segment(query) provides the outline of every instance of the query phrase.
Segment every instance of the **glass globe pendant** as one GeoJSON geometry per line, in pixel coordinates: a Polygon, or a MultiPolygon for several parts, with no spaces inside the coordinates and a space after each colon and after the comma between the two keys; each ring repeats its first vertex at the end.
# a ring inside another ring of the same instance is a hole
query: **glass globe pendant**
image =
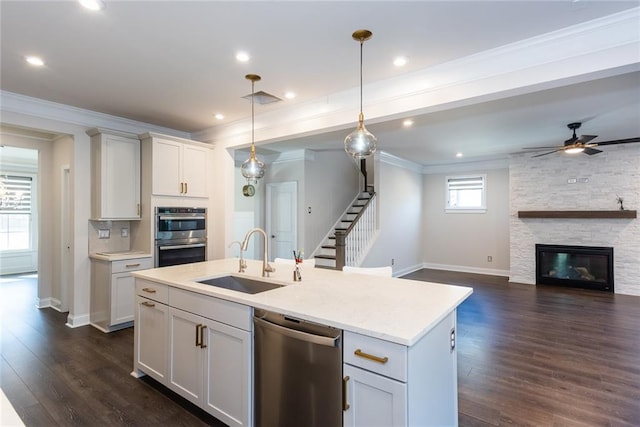
{"type": "Polygon", "coordinates": [[[372,32],[368,30],[357,30],[352,35],[353,39],[360,42],[360,110],[357,128],[344,139],[344,150],[356,160],[365,158],[370,156],[376,151],[377,143],[377,138],[366,129],[364,125],[364,117],[362,109],[363,103],[363,84],[362,79],[363,57],[363,45],[365,41],[371,38],[372,32]]]}
{"type": "Polygon", "coordinates": [[[254,74],[249,74],[244,77],[252,82],[251,103],[252,107],[251,120],[252,135],[250,156],[241,166],[241,173],[247,180],[249,185],[257,183],[257,180],[263,177],[265,173],[265,163],[256,158],[255,142],[254,109],[254,95],[255,91],[254,88],[255,82],[261,80],[261,76],[254,74]]]}

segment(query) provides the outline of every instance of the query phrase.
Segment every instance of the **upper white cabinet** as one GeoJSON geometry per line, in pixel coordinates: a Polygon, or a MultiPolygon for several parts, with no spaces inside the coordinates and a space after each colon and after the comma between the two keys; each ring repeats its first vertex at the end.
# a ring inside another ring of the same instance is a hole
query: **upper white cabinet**
{"type": "Polygon", "coordinates": [[[140,142],[135,135],[121,133],[94,128],[87,131],[91,138],[92,180],[92,219],[99,220],[135,220],[140,218],[140,142]]]}
{"type": "Polygon", "coordinates": [[[159,196],[174,196],[208,198],[207,173],[207,168],[210,162],[209,158],[210,148],[201,143],[148,133],[141,136],[144,145],[145,161],[150,161],[151,177],[150,175],[151,194],[159,196]]]}

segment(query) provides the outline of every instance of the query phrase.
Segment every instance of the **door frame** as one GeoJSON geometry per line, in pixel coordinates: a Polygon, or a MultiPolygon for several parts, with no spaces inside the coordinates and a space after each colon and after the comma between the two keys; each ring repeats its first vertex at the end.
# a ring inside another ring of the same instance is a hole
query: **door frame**
{"type": "Polygon", "coordinates": [[[266,185],[265,200],[265,222],[266,232],[268,239],[268,251],[272,258],[274,258],[272,248],[272,238],[271,240],[273,226],[272,225],[273,218],[272,217],[272,209],[274,188],[283,187],[288,187],[293,185],[294,189],[294,196],[292,206],[291,205],[292,217],[295,223],[293,228],[294,232],[293,242],[294,240],[294,248],[298,241],[298,182],[296,181],[284,181],[286,182],[268,183],[266,185]]]}

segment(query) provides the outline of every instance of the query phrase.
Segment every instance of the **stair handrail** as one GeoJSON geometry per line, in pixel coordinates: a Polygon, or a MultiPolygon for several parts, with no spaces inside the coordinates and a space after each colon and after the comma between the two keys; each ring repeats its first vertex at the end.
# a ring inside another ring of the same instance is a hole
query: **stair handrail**
{"type": "Polygon", "coordinates": [[[345,266],[346,252],[346,239],[347,237],[358,222],[362,217],[376,196],[376,192],[367,192],[371,195],[348,227],[344,230],[335,230],[336,244],[336,269],[341,270],[345,266]]]}

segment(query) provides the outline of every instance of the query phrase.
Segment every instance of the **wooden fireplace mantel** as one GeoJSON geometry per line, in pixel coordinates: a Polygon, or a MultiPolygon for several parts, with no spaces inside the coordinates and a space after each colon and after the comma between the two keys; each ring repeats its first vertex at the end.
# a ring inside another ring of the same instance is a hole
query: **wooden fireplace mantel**
{"type": "Polygon", "coordinates": [[[614,210],[610,211],[598,210],[560,211],[544,210],[546,211],[518,211],[518,218],[575,218],[598,219],[630,219],[637,218],[637,210],[614,210]]]}

